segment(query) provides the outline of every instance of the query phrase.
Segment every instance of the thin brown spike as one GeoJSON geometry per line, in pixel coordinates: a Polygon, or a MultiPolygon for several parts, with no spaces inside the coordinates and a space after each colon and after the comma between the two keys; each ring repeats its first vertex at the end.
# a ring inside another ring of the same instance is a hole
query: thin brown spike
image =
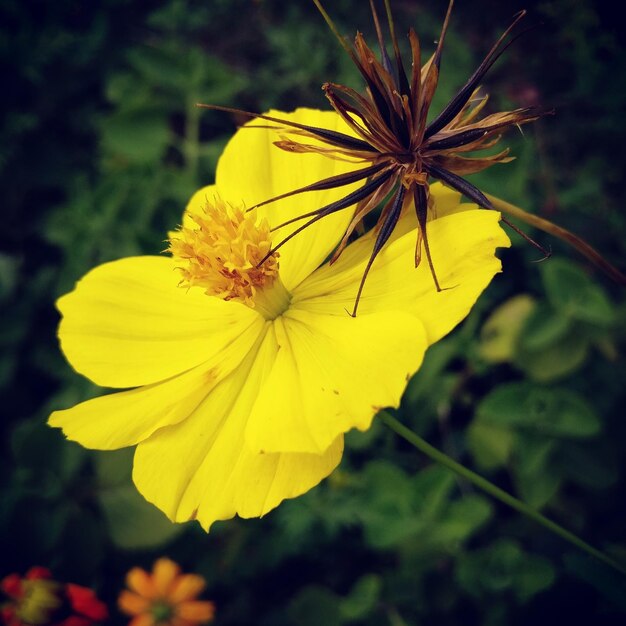
{"type": "MultiPolygon", "coordinates": [[[[423,242],[427,260],[431,274],[433,278],[435,286],[438,292],[442,291],[433,263],[427,233],[427,227],[428,199],[426,189],[414,183],[413,188],[413,196],[418,223],[420,231],[420,236],[423,242]]],[[[417,252],[416,259],[417,261],[417,252]]]]}
{"type": "Polygon", "coordinates": [[[392,175],[394,171],[389,170],[381,172],[376,178],[372,178],[361,187],[340,199],[308,213],[302,214],[275,226],[271,228],[271,232],[275,231],[283,227],[311,216],[322,217],[344,209],[355,204],[368,197],[378,189],[382,185],[386,183],[392,175]]]}
{"type": "Polygon", "coordinates": [[[520,20],[527,14],[525,10],[515,15],[512,23],[502,34],[489,51],[479,66],[458,93],[429,125],[424,136],[429,137],[437,132],[447,124],[465,104],[480,81],[485,74],[505,50],[527,31],[520,33],[502,47],[501,46],[507,37],[520,20]]]}
{"type": "Polygon", "coordinates": [[[366,267],[359,286],[352,314],[352,317],[356,317],[357,309],[365,283],[367,277],[374,261],[390,237],[400,217],[404,203],[406,190],[404,186],[400,185],[395,195],[388,205],[382,210],[386,216],[381,226],[373,247],[371,255],[366,267]]]}
{"type": "Polygon", "coordinates": [[[367,151],[376,152],[369,144],[362,140],[340,132],[301,124],[296,122],[262,114],[224,106],[200,103],[196,103],[195,107],[247,116],[252,119],[261,119],[280,124],[285,126],[302,130],[329,144],[342,147],[361,149],[367,151]]]}
{"type": "Polygon", "coordinates": [[[418,227],[417,232],[415,255],[415,268],[418,268],[421,262],[421,254],[422,234],[422,230],[418,227]]]}
{"type": "Polygon", "coordinates": [[[552,251],[547,249],[533,239],[523,231],[508,220],[508,219],[501,215],[501,221],[503,222],[534,247],[541,251],[544,255],[543,259],[539,259],[535,262],[540,262],[549,259],[552,255],[552,251]]]}
{"type": "Polygon", "coordinates": [[[420,100],[421,80],[421,49],[419,39],[413,29],[409,30],[409,39],[411,50],[412,67],[411,72],[411,83],[410,88],[413,125],[413,133],[415,133],[420,118],[418,108],[418,104],[420,100]]]}
{"type": "MultiPolygon", "coordinates": [[[[289,241],[301,232],[324,217],[326,215],[322,213],[317,213],[311,219],[301,226],[296,229],[290,234],[270,249],[267,253],[258,263],[256,267],[260,267],[264,264],[266,260],[281,248],[289,241]]],[[[301,219],[308,216],[307,214],[285,223],[281,226],[292,223],[297,219],[301,219]]]]}
{"type": "Polygon", "coordinates": [[[381,54],[382,63],[385,70],[391,74],[392,72],[390,60],[386,49],[378,15],[376,10],[374,0],[370,0],[370,8],[372,15],[374,23],[380,50],[381,54]]]}
{"type": "Polygon", "coordinates": [[[451,15],[452,9],[454,4],[454,0],[450,0],[448,6],[441,33],[438,41],[437,46],[435,53],[435,59],[434,63],[438,66],[440,61],[441,54],[451,15]]]}
{"type": "Polygon", "coordinates": [[[432,259],[427,235],[426,230],[426,224],[424,224],[424,228],[422,236],[424,247],[426,252],[426,256],[429,267],[437,292],[441,292],[442,289],[438,280],[432,259]]]}
{"type": "Polygon", "coordinates": [[[319,191],[332,189],[350,184],[359,181],[376,173],[383,169],[386,165],[385,162],[359,170],[330,177],[317,182],[279,195],[268,199],[252,206],[247,209],[248,212],[271,203],[299,194],[311,191],[319,191]]]}
{"type": "MultiPolygon", "coordinates": [[[[408,96],[410,92],[409,83],[403,63],[397,39],[395,32],[395,28],[390,4],[390,0],[385,0],[385,7],[389,32],[390,32],[396,65],[397,75],[397,85],[400,93],[408,96]]],[[[388,70],[391,74],[391,69],[388,70]]]]}
{"type": "Polygon", "coordinates": [[[438,85],[440,64],[443,46],[450,19],[452,9],[454,4],[454,0],[450,0],[441,32],[435,51],[429,61],[422,70],[422,82],[419,99],[417,106],[418,114],[416,117],[416,124],[415,131],[421,143],[425,129],[429,109],[436,90],[438,85]],[[424,68],[426,71],[424,75],[424,68]]]}
{"type": "Polygon", "coordinates": [[[392,42],[393,47],[396,58],[400,58],[400,52],[396,35],[395,31],[395,27],[392,13],[391,9],[390,0],[385,0],[385,5],[387,20],[392,42]]]}

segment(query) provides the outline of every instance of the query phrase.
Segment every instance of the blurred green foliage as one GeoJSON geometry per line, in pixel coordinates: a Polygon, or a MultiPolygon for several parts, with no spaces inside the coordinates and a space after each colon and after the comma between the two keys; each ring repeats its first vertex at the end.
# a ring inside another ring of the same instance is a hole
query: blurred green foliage
{"type": "MultiPolygon", "coordinates": [[[[54,2],[5,0],[0,7],[0,58],[7,88],[0,138],[4,228],[0,251],[1,346],[0,389],[5,447],[1,460],[1,574],[47,564],[60,578],[94,586],[112,607],[127,569],[165,554],[206,577],[220,624],[315,625],[521,624],[592,620],[596,624],[622,623],[626,590],[622,579],[585,559],[543,529],[505,509],[442,468],[434,466],[377,424],[367,433],[351,432],[343,465],[319,488],[282,506],[262,520],[221,522],[208,537],[194,524],[173,526],[135,492],[130,480],[132,450],[104,453],[83,450],[44,425],[48,413],[102,392],[71,371],[56,346],[54,300],[95,264],[128,255],[160,252],[192,191],[211,182],[219,153],[240,120],[194,107],[198,101],[256,110],[325,105],[318,86],[327,79],[359,86],[359,79],[310,3],[266,0],[54,2]]],[[[537,266],[537,252],[516,237],[514,249],[503,253],[504,269],[462,326],[430,350],[421,371],[411,381],[397,415],[425,438],[616,557],[626,559],[624,445],[626,304],[622,293],[559,243],[537,235],[558,254],[537,266]]],[[[625,67],[624,50],[610,8],[590,0],[539,0],[530,4],[532,22],[545,22],[508,51],[486,82],[496,104],[555,106],[558,114],[507,138],[518,161],[474,176],[476,184],[579,232],[622,268],[626,243],[623,112],[626,88],[615,79],[625,67]]],[[[447,41],[438,106],[459,87],[520,4],[459,1],[447,41]]],[[[444,10],[441,1],[395,2],[398,27],[413,24],[430,50],[444,10]]],[[[343,32],[372,31],[366,3],[344,0],[327,4],[343,32]]],[[[111,623],[126,623],[115,611],[111,623]]]]}

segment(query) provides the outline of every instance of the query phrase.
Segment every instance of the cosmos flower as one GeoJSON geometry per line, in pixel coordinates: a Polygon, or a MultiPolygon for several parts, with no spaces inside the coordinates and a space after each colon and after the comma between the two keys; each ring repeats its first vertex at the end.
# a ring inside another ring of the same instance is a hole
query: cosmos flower
{"type": "MultiPolygon", "coordinates": [[[[97,398],[52,414],[49,424],[62,428],[67,437],[93,449],[112,449],[136,445],[133,479],[140,492],[175,521],[198,519],[206,530],[215,520],[261,516],[285,499],[303,494],[332,472],[341,459],[344,433],[353,428],[367,429],[379,408],[398,405],[408,379],[418,370],[426,348],[459,324],[500,267],[494,248],[510,244],[498,223],[499,214],[459,203],[459,193],[433,187],[432,199],[439,218],[430,222],[431,247],[446,291],[437,292],[426,268],[413,266],[416,221],[408,209],[370,274],[357,318],[349,315],[376,233],[369,233],[350,245],[334,265],[325,264],[352,217],[341,211],[307,229],[270,256],[274,225],[337,198],[338,190],[324,190],[245,211],[263,198],[347,171],[354,165],[313,153],[299,156],[275,149],[276,132],[255,121],[236,132],[219,161],[215,186],[201,190],[191,199],[181,228],[170,235],[170,257],[145,256],[121,259],[93,269],[57,304],[62,316],[59,333],[62,349],[74,368],[100,386],[127,390],[97,398]]],[[[351,132],[336,113],[302,109],[281,116],[292,121],[351,132]]]]}
{"type": "MultiPolygon", "coordinates": [[[[352,216],[332,260],[339,257],[353,232],[366,216],[386,202],[378,220],[378,235],[372,243],[369,262],[365,267],[352,311],[355,316],[365,281],[375,259],[389,240],[407,206],[412,206],[418,222],[414,264],[420,264],[423,248],[437,291],[445,289],[432,258],[427,224],[433,205],[430,195],[430,180],[437,180],[466,196],[480,207],[493,209],[492,201],[463,177],[511,160],[508,148],[494,154],[474,154],[496,146],[506,128],[531,122],[547,112],[534,106],[480,116],[489,98],[479,94],[480,81],[514,39],[507,40],[526,12],[521,12],[489,51],[476,70],[449,103],[432,119],[428,121],[430,109],[438,84],[444,43],[454,1],[450,1],[440,36],[434,53],[422,67],[420,41],[412,28],[408,35],[411,51],[410,66],[403,61],[395,31],[389,0],[385,4],[393,52],[393,61],[389,57],[374,1],[369,0],[381,52],[378,57],[358,31],[353,47],[341,36],[319,0],[313,0],[364,80],[367,89],[362,93],[340,84],[327,82],[322,87],[332,107],[345,123],[350,132],[338,132],[333,128],[300,123],[275,115],[260,115],[218,106],[200,104],[201,107],[230,111],[268,120],[283,132],[274,145],[290,153],[317,153],[333,159],[349,159],[355,164],[347,172],[294,187],[278,196],[284,198],[321,189],[342,189],[339,197],[332,202],[318,205],[283,222],[285,226],[297,221],[299,228],[277,239],[268,254],[280,249],[289,239],[321,220],[354,205],[352,216]],[[349,187],[358,181],[357,189],[349,187]]],[[[509,226],[549,256],[547,251],[502,217],[509,226]]],[[[277,196],[263,198],[258,207],[275,201],[277,196]]]]}
{"type": "Polygon", "coordinates": [[[1,614],[5,626],[25,626],[38,625],[61,626],[91,626],[106,619],[108,615],[107,607],[96,596],[92,589],[70,583],[64,584],[53,579],[50,571],[45,568],[37,566],[30,569],[23,578],[16,573],[6,576],[0,583],[0,588],[10,600],[2,605],[1,614]]]}
{"type": "Polygon", "coordinates": [[[205,585],[205,581],[201,576],[194,574],[181,574],[179,565],[167,558],[159,558],[153,565],[152,574],[136,566],[129,571],[126,579],[129,590],[123,590],[118,599],[118,606],[122,612],[132,617],[128,624],[130,626],[196,626],[212,621],[215,611],[213,602],[197,600],[205,585]]]}

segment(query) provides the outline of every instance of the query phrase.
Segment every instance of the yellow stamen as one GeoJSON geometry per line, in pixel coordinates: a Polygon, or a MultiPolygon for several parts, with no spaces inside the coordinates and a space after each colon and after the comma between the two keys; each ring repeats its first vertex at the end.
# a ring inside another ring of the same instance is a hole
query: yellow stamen
{"type": "Polygon", "coordinates": [[[201,211],[187,214],[194,224],[190,226],[183,226],[170,238],[168,251],[172,253],[182,277],[180,286],[187,288],[200,287],[209,295],[228,300],[237,300],[258,311],[268,319],[274,319],[288,307],[290,297],[279,278],[279,252],[273,253],[259,266],[271,249],[270,226],[266,219],[258,221],[253,214],[227,204],[217,197],[203,206],[201,211]]]}
{"type": "Polygon", "coordinates": [[[48,623],[51,613],[56,609],[60,607],[61,603],[59,596],[60,585],[54,581],[41,579],[23,581],[23,596],[18,607],[16,612],[19,618],[24,621],[34,625],[48,623]]]}

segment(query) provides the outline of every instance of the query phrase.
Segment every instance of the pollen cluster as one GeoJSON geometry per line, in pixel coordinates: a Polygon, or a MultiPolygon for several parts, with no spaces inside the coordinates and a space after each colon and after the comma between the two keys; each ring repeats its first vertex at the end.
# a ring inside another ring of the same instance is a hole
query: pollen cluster
{"type": "Polygon", "coordinates": [[[253,214],[227,204],[218,198],[214,198],[195,213],[188,213],[191,224],[182,226],[170,237],[168,250],[177,262],[177,268],[182,275],[180,287],[202,287],[207,294],[227,300],[239,300],[254,309],[258,292],[272,285],[278,274],[278,251],[263,260],[271,249],[270,228],[267,220],[257,221],[253,214]]]}
{"type": "Polygon", "coordinates": [[[61,605],[61,600],[59,596],[60,588],[59,584],[55,581],[44,579],[22,580],[22,593],[16,613],[22,619],[26,622],[34,624],[47,623],[51,613],[61,605]]]}

